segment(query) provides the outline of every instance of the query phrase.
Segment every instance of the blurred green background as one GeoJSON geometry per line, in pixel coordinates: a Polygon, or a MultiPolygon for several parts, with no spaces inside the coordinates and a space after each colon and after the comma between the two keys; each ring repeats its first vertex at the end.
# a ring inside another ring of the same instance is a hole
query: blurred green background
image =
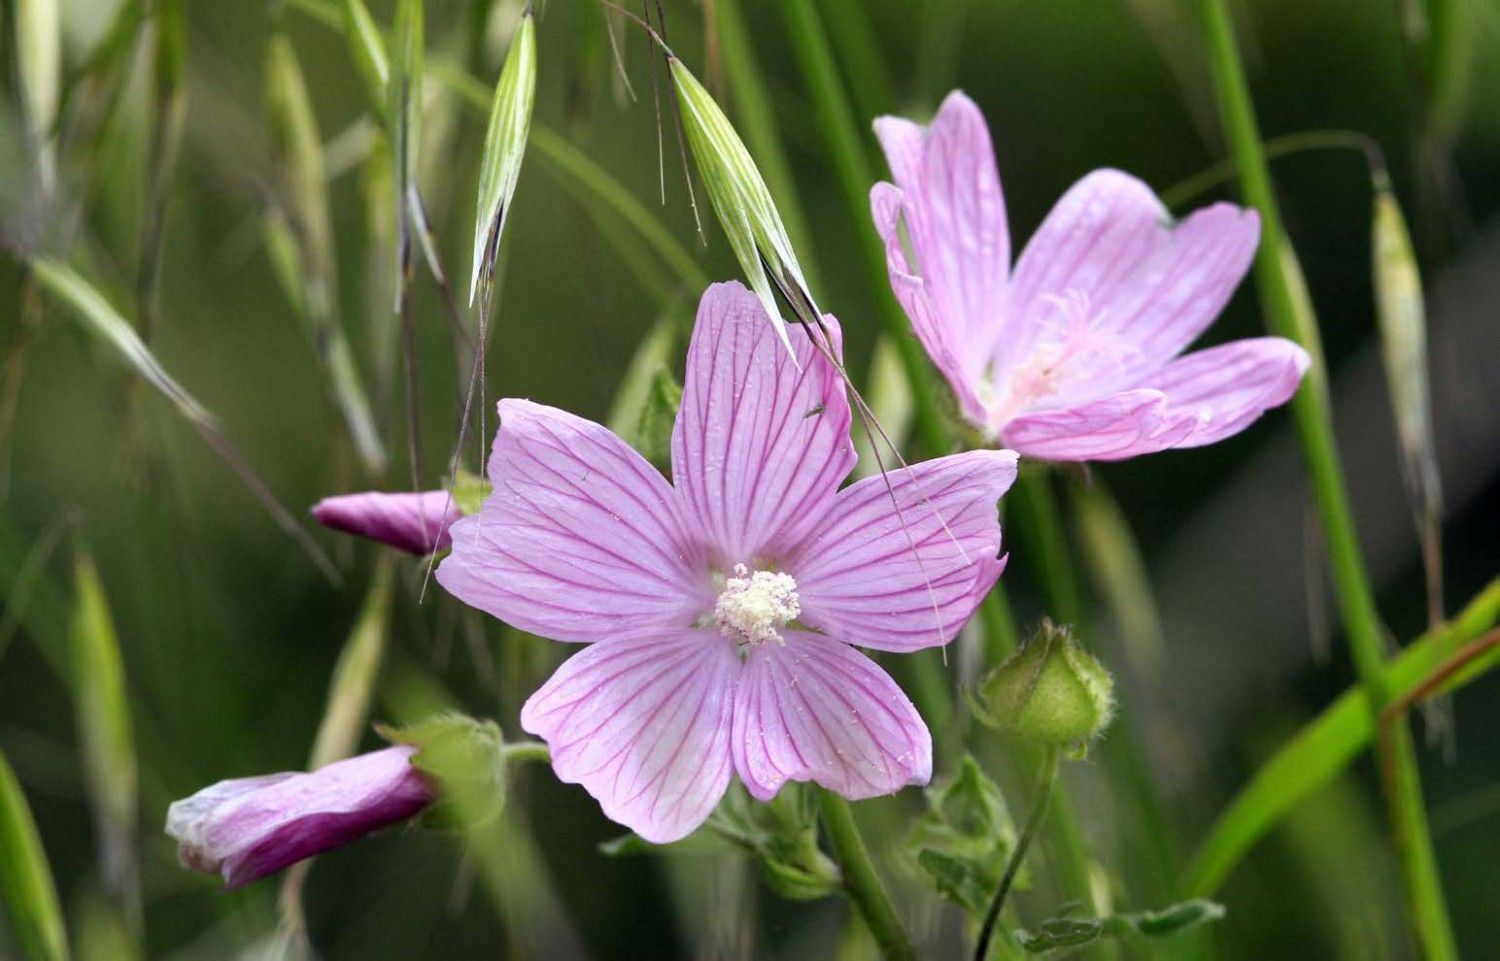
{"type": "MultiPolygon", "coordinates": [[[[180,418],[50,303],[27,318],[20,262],[0,256],[1,411],[0,555],[14,632],[0,632],[0,743],[32,805],[80,957],[130,957],[112,928],[81,757],[66,652],[73,555],[81,540],[97,560],[122,649],[140,775],[139,848],[146,958],[238,957],[276,930],[276,880],[221,897],[213,880],[181,870],[160,827],[168,803],[220,778],[303,767],[323,711],[329,676],[362,601],[378,549],[315,531],[344,577],[331,584],[180,418]],[[42,561],[34,591],[16,593],[16,573],[29,555],[42,561]]],[[[1093,469],[1118,498],[1146,555],[1163,625],[1160,651],[1140,657],[1090,590],[1091,634],[1122,681],[1133,754],[1164,800],[1178,866],[1262,757],[1352,680],[1323,577],[1303,471],[1285,412],[1274,412],[1248,432],[1214,447],[1093,469]]],[[[265,49],[276,15],[265,2],[187,3],[186,119],[167,204],[153,352],[206,406],[274,494],[297,515],[325,493],[410,484],[387,301],[372,292],[364,167],[356,154],[330,181],[340,314],[374,401],[392,464],[381,478],[363,473],[312,347],[276,281],[262,239],[275,162],[263,94],[265,49]]],[[[1429,165],[1417,149],[1424,102],[1400,19],[1412,2],[1252,0],[1235,7],[1265,135],[1329,128],[1367,133],[1383,150],[1417,241],[1428,292],[1439,449],[1447,496],[1446,587],[1451,611],[1486,583],[1500,557],[1500,4],[1460,3],[1471,53],[1451,152],[1429,165]]],[[[450,836],[400,829],[318,859],[306,887],[307,929],[323,957],[831,957],[845,905],[780,901],[742,861],[601,857],[595,844],[621,833],[585,794],[536,767],[519,776],[497,843],[499,885],[489,886],[450,836]]],[[[987,113],[1017,249],[1068,184],[1096,166],[1122,167],[1164,190],[1224,156],[1192,13],[1176,0],[816,1],[863,123],[882,111],[926,119],[949,88],[962,87],[987,113]]],[[[661,315],[689,316],[695,298],[648,248],[620,249],[618,219],[531,150],[512,210],[488,357],[490,395],[524,396],[603,420],[640,338],[661,315]]],[[[1392,639],[1412,639],[1426,625],[1422,578],[1378,356],[1370,280],[1370,177],[1358,153],[1314,150],[1274,161],[1285,214],[1323,324],[1340,434],[1366,548],[1392,639]]],[[[1397,958],[1408,955],[1374,770],[1367,757],[1265,840],[1220,893],[1230,912],[1211,938],[1216,957],[1397,958]]],[[[130,61],[117,117],[100,135],[61,156],[60,201],[40,205],[17,104],[13,3],[6,3],[0,176],[5,248],[68,255],[129,312],[150,161],[150,43],[130,61]]],[[[713,280],[738,275],[715,224],[698,241],[669,122],[661,207],[651,65],[638,30],[620,32],[635,101],[622,95],[598,5],[551,0],[540,9],[536,121],[603,167],[661,219],[713,280]]],[[[373,715],[391,719],[436,686],[517,736],[516,708],[566,651],[509,636],[423,581],[423,562],[401,558],[390,642],[373,715]]],[[[855,239],[869,224],[845,205],[787,35],[786,4],[737,4],[807,223],[819,302],[843,321],[852,372],[868,366],[879,305],[855,239]]],[[[1439,858],[1465,958],[1500,957],[1494,894],[1500,887],[1500,683],[1490,677],[1456,696],[1454,740],[1421,754],[1439,858]]],[[[429,77],[421,181],[451,274],[466,280],[484,115],[429,77]]],[[[1087,835],[1121,908],[1149,907],[1162,888],[1146,864],[1134,796],[1107,749],[1069,775],[1087,835]]],[[[358,147],[365,102],[341,35],[294,3],[279,16],[302,64],[332,168],[358,147]]],[[[436,288],[417,272],[423,484],[436,486],[454,440],[461,380],[436,288]]],[[[430,59],[493,81],[520,4],[431,0],[426,15],[430,59]]],[[[712,31],[728,14],[711,0],[666,3],[671,43],[742,125],[745,106],[712,31]]],[[[62,0],[65,75],[78,72],[120,8],[110,0],[62,0]]],[[[905,882],[902,901],[933,945],[956,945],[957,914],[905,882]]],[[[1205,342],[1260,333],[1263,324],[1248,284],[1205,342]]],[[[1024,625],[1043,614],[1021,541],[1006,580],[1024,625]]],[[[880,824],[911,808],[910,797],[860,808],[880,824]]]]}

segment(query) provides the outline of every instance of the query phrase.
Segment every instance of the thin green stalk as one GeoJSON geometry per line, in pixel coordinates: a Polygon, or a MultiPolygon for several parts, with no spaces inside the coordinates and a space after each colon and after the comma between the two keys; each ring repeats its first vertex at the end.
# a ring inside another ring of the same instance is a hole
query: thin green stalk
{"type": "Polygon", "coordinates": [[[921,348],[911,335],[908,321],[890,290],[882,242],[876,233],[868,209],[868,190],[876,180],[841,82],[816,5],[804,0],[782,0],[789,39],[810,92],[817,125],[838,179],[846,209],[855,228],[870,289],[876,293],[878,318],[898,349],[903,369],[911,384],[915,406],[915,428],[918,439],[930,454],[944,454],[952,447],[952,439],[937,400],[939,395],[921,348]]]}
{"type": "MultiPolygon", "coordinates": [[[[1373,173],[1385,169],[1383,153],[1374,138],[1358,131],[1339,129],[1316,129],[1283,135],[1265,140],[1261,146],[1267,160],[1274,160],[1299,153],[1318,150],[1341,150],[1358,152],[1364,156],[1373,173]]],[[[1164,206],[1175,209],[1204,193],[1235,178],[1238,172],[1234,158],[1226,158],[1163,189],[1159,196],[1164,206]]]]}
{"type": "MultiPolygon", "coordinates": [[[[1381,626],[1359,544],[1333,433],[1327,379],[1316,320],[1294,252],[1283,230],[1244,71],[1224,0],[1197,0],[1226,136],[1236,162],[1245,199],[1261,213],[1262,239],[1256,262],[1257,288],[1272,331],[1300,342],[1313,357],[1305,382],[1291,404],[1318,505],[1341,613],[1358,677],[1368,696],[1371,711],[1377,714],[1388,701],[1381,626]]],[[[1411,919],[1421,954],[1432,961],[1456,959],[1457,953],[1426,818],[1409,726],[1403,724],[1392,742],[1391,768],[1399,775],[1387,785],[1387,800],[1411,919]]]]}
{"type": "Polygon", "coordinates": [[[1074,568],[1060,508],[1049,471],[1023,470],[1009,495],[1016,525],[1035,563],[1037,576],[1052,617],[1059,622],[1080,628],[1083,614],[1080,589],[1074,568]]]}
{"type": "Polygon", "coordinates": [[[1033,807],[1023,827],[1022,832],[1006,866],[981,928],[974,957],[976,961],[985,961],[989,954],[991,942],[1007,897],[1026,855],[1047,813],[1049,799],[1058,775],[1060,763],[1060,750],[1056,747],[1049,747],[1045,755],[1042,766],[1042,773],[1033,803],[1033,807]]]}
{"type": "Polygon", "coordinates": [[[821,819],[843,876],[843,883],[848,896],[857,908],[886,960],[915,959],[915,952],[897,916],[892,902],[876,872],[847,802],[842,797],[820,787],[817,791],[821,819]]]}

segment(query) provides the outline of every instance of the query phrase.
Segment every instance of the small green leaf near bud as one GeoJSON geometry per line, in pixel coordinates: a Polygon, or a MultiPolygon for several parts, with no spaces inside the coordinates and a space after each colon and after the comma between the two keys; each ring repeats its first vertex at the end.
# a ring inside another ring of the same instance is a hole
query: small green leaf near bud
{"type": "Polygon", "coordinates": [[[460,469],[456,473],[450,492],[459,511],[466,515],[478,513],[492,490],[492,484],[485,478],[460,469]]]}
{"type": "Polygon", "coordinates": [[[1029,643],[991,673],[981,686],[978,699],[982,720],[1026,738],[1050,745],[1065,746],[1084,744],[1102,732],[1113,716],[1113,678],[1097,660],[1074,641],[1070,629],[1045,622],[1029,643]]]}
{"type": "MultiPolygon", "coordinates": [[[[904,847],[937,892],[978,918],[982,917],[1017,841],[1016,830],[998,786],[984,774],[972,757],[965,757],[955,776],[926,790],[928,810],[918,818],[904,847]]],[[[1024,874],[1016,883],[1020,889],[1029,886],[1024,874]]]]}
{"type": "Polygon", "coordinates": [[[528,137],[533,106],[537,67],[534,17],[528,8],[520,20],[495,89],[483,150],[474,238],[470,301],[472,307],[484,271],[493,265],[505,221],[516,186],[528,137]]]}
{"type": "Polygon", "coordinates": [[[377,732],[391,742],[416,746],[419,750],[412,756],[412,765],[432,777],[439,789],[439,799],[424,816],[425,823],[467,831],[491,821],[503,811],[507,788],[507,764],[503,734],[493,721],[481,721],[458,713],[444,713],[401,728],[377,725],[377,732]]]}

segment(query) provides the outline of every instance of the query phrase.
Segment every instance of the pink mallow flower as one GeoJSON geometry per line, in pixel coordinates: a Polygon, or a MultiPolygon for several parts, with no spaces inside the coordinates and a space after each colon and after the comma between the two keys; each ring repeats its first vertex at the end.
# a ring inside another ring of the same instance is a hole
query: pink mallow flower
{"type": "MultiPolygon", "coordinates": [[[[754,798],[770,800],[787,781],[814,781],[851,799],[882,795],[931,778],[931,736],[910,701],[884,671],[854,646],[904,653],[941,644],[960,629],[1003,570],[996,502],[1015,479],[1015,453],[979,450],[925,462],[878,477],[838,488],[854,466],[850,411],[841,377],[800,328],[790,328],[791,355],[754,295],[732,282],[709,287],[700,302],[672,444],[671,483],[619,438],[594,422],[524,400],[503,399],[490,468],[494,490],[480,512],[453,525],[454,548],[436,576],[453,595],[528,632],[588,646],[568,660],[523,706],[520,725],[548,742],[558,778],[585,786],[609,816],[657,844],[682,838],[706,820],[736,772],[754,798]]],[[[827,318],[836,351],[839,326],[827,318]]]]}
{"type": "Polygon", "coordinates": [[[165,831],[179,842],[179,859],[185,867],[221,875],[228,891],[275,873],[298,861],[351,842],[418,813],[435,799],[426,778],[410,763],[413,747],[396,746],[332,763],[310,773],[290,772],[221,781],[169,806],[165,831]]]}
{"type": "Polygon", "coordinates": [[[1227,203],[1212,204],[1175,224],[1148,185],[1117,170],[1095,170],[1073,186],[1053,208],[1012,269],[1005,206],[986,124],[974,102],[955,90],[927,129],[900,118],[882,117],[874,125],[896,182],[876,184],[870,195],[874,222],[885,241],[890,281],[921,342],[953,388],[963,416],[988,438],[1029,456],[1057,461],[1116,460],[1176,447],[1202,446],[1231,436],[1294,394],[1310,361],[1304,349],[1283,338],[1244,339],[1179,357],[1217,317],[1251,264],[1260,233],[1257,214],[1227,203]]]}
{"type": "Polygon", "coordinates": [[[320,525],[372,539],[414,554],[422,555],[447,548],[450,543],[449,527],[462,515],[449,492],[442,490],[409,493],[368,492],[327,497],[312,507],[311,512],[320,525]]]}

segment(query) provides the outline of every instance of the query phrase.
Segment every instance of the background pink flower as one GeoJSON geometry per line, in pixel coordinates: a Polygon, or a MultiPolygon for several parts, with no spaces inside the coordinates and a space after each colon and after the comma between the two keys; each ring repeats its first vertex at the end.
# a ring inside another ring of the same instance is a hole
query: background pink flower
{"type": "Polygon", "coordinates": [[[735,772],[759,799],[770,799],[787,780],[812,780],[853,799],[879,795],[931,778],[931,736],[910,702],[884,671],[851,645],[905,653],[952,639],[1003,570],[996,502],[1014,480],[1016,457],[1009,451],[980,451],[942,458],[889,474],[901,517],[880,477],[838,488],[855,463],[842,378],[799,329],[790,329],[794,362],[756,298],[737,283],[710,286],[700,304],[672,446],[672,483],[610,431],[587,420],[524,400],[503,400],[489,474],[495,489],[480,513],[453,525],[454,552],[438,567],[437,580],[458,598],[529,632],[591,645],[569,659],[523,707],[521,726],[547,740],[559,778],[584,785],[609,815],[655,843],[683,838],[711,813],[735,772]]]}
{"type": "Polygon", "coordinates": [[[1117,170],[1096,170],[1074,185],[1049,213],[1012,270],[1005,206],[985,120],[973,102],[955,90],[927,129],[901,118],[883,117],[874,124],[896,182],[875,185],[870,198],[876,227],[885,240],[890,280],[922,343],[955,391],[963,415],[986,436],[1026,455],[1055,460],[1116,460],[1175,447],[1201,446],[1231,436],[1294,394],[1310,361],[1302,347],[1276,336],[1242,340],[1178,357],[1215,319],[1250,266],[1259,237],[1258,215],[1228,203],[1213,204],[1175,224],[1148,185],[1117,170]]]}

